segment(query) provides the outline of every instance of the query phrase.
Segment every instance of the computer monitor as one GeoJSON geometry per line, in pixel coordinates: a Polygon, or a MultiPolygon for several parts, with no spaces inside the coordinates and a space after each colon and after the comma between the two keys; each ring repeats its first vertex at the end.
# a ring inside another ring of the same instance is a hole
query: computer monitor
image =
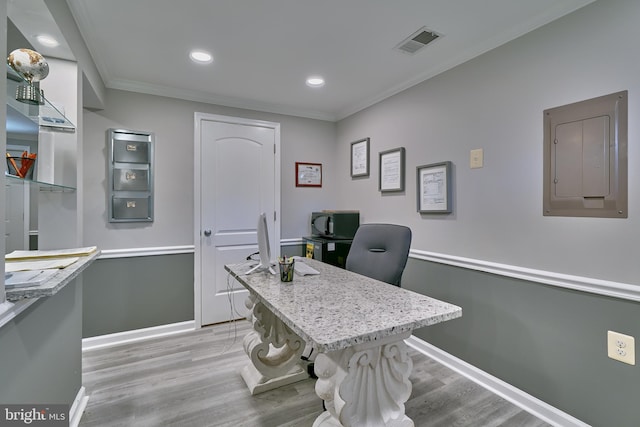
{"type": "Polygon", "coordinates": [[[267,222],[265,213],[261,213],[258,218],[257,229],[257,235],[259,255],[259,263],[244,274],[249,274],[255,271],[260,271],[267,270],[275,275],[276,273],[271,264],[271,258],[270,245],[267,222]]]}

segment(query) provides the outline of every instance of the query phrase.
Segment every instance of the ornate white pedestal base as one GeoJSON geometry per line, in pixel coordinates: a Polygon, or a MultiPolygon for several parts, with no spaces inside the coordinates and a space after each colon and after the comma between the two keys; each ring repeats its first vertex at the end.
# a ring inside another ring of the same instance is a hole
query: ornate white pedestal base
{"type": "Polygon", "coordinates": [[[302,353],[305,347],[304,341],[250,293],[245,302],[246,307],[250,310],[251,314],[248,320],[253,324],[253,330],[246,335],[243,342],[244,349],[252,362],[241,370],[241,374],[252,395],[309,378],[308,373],[300,364],[302,353]]]}
{"type": "Polygon", "coordinates": [[[308,373],[299,366],[292,368],[291,371],[282,376],[270,379],[265,377],[250,363],[242,369],[240,373],[252,395],[254,395],[296,382],[309,378],[308,373]]]}
{"type": "MultiPolygon", "coordinates": [[[[324,411],[314,422],[312,427],[330,427],[357,426],[361,424],[341,424],[328,412],[328,411],[324,411]]],[[[413,421],[405,415],[402,421],[395,421],[390,424],[366,424],[368,426],[397,426],[402,427],[407,426],[414,427],[413,421]]],[[[363,427],[365,424],[362,424],[363,427]]]]}
{"type": "Polygon", "coordinates": [[[341,426],[333,417],[331,413],[327,411],[325,411],[317,418],[316,419],[313,424],[312,427],[337,427],[341,426]]]}
{"type": "Polygon", "coordinates": [[[408,354],[407,347],[404,341],[412,333],[408,332],[403,334],[388,337],[372,342],[329,353],[320,353],[315,362],[315,372],[318,377],[315,388],[318,396],[325,401],[326,411],[315,420],[313,427],[343,426],[348,427],[364,426],[371,427],[383,426],[388,427],[414,427],[413,421],[405,415],[404,404],[410,396],[412,387],[409,377],[412,367],[412,361],[408,354]]]}

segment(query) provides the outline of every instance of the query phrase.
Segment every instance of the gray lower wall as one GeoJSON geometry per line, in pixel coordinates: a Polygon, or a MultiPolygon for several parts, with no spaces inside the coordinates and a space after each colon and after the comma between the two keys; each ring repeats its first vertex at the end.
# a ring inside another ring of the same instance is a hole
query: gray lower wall
{"type": "Polygon", "coordinates": [[[176,254],[125,258],[99,259],[85,273],[83,328],[82,334],[83,338],[180,322],[194,320],[193,263],[193,254],[176,254]]]}
{"type": "Polygon", "coordinates": [[[591,425],[627,427],[638,426],[640,415],[638,396],[640,384],[640,369],[608,358],[606,344],[607,331],[612,330],[638,337],[640,333],[640,303],[575,291],[410,258],[403,277],[402,287],[461,306],[463,310],[462,318],[418,330],[416,336],[591,425]]]}
{"type": "Polygon", "coordinates": [[[295,244],[297,245],[293,245],[281,246],[281,255],[284,256],[303,256],[305,255],[304,251],[305,247],[303,244],[295,244]]]}
{"type": "MultiPolygon", "coordinates": [[[[126,258],[98,259],[85,274],[83,325],[83,338],[91,337],[180,322],[194,320],[193,263],[193,254],[179,254],[126,258]]],[[[289,256],[302,255],[303,249],[302,244],[281,246],[281,254],[289,256]]]]}
{"type": "Polygon", "coordinates": [[[54,296],[40,299],[8,324],[0,328],[0,404],[72,404],[82,384],[81,340],[82,316],[82,279],[78,278],[69,284],[54,296]]]}

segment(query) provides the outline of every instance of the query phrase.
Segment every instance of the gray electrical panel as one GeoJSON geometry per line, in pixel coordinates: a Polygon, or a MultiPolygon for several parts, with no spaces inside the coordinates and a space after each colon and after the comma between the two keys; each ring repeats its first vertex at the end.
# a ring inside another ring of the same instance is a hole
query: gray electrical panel
{"type": "Polygon", "coordinates": [[[109,129],[107,135],[109,152],[108,203],[108,210],[109,222],[153,222],[153,133],[118,129],[109,129]]]}
{"type": "Polygon", "coordinates": [[[627,90],[608,95],[550,109],[544,110],[544,167],[543,216],[601,217],[608,218],[628,218],[627,199],[627,90]]]}

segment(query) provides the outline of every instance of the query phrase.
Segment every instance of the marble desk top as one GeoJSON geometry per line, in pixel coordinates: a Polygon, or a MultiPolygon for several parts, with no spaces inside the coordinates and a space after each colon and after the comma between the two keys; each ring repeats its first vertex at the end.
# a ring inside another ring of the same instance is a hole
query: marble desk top
{"type": "Polygon", "coordinates": [[[46,297],[54,295],[74,279],[94,261],[99,257],[100,251],[98,250],[86,256],[80,256],[79,260],[65,268],[61,269],[49,280],[37,286],[9,288],[5,289],[6,300],[12,302],[18,301],[24,299],[46,297]]]}
{"type": "Polygon", "coordinates": [[[361,343],[370,342],[392,335],[409,332],[414,329],[461,317],[463,312],[460,307],[317,261],[309,259],[304,262],[319,271],[320,275],[304,276],[295,274],[292,282],[282,283],[279,276],[263,271],[245,275],[251,263],[228,264],[225,269],[298,335],[319,352],[335,351],[361,343]]]}

